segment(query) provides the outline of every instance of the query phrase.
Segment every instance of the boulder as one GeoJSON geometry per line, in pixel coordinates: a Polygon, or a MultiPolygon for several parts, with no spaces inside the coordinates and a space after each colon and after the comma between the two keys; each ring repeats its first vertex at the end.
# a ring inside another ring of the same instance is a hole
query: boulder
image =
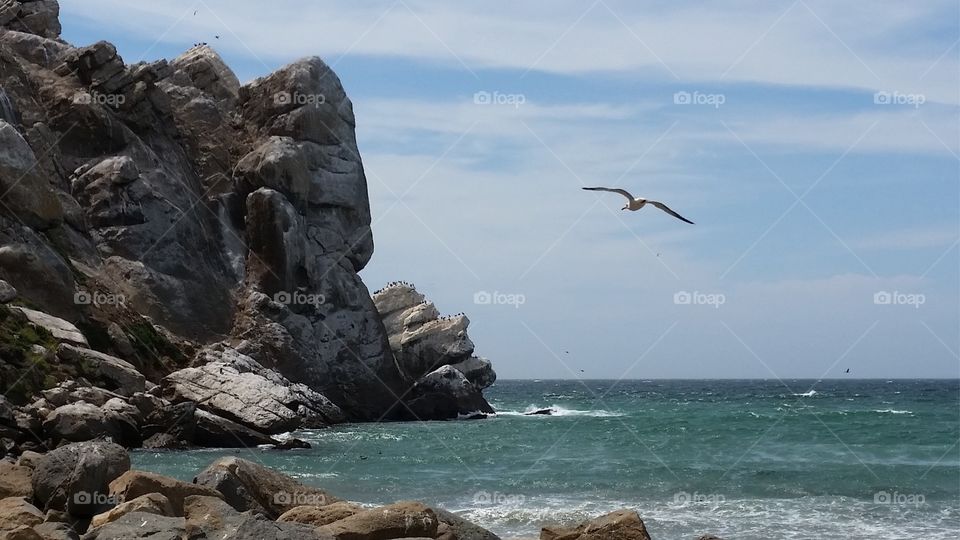
{"type": "Polygon", "coordinates": [[[459,371],[473,384],[479,388],[484,389],[493,385],[496,380],[496,375],[489,360],[472,356],[466,360],[450,365],[459,371]]]}
{"type": "Polygon", "coordinates": [[[296,523],[268,521],[265,517],[249,512],[240,513],[221,499],[209,497],[193,496],[187,498],[184,507],[188,533],[193,538],[227,538],[241,540],[271,540],[302,539],[317,540],[321,539],[313,527],[296,523]]]}
{"type": "Polygon", "coordinates": [[[28,499],[32,499],[33,492],[32,483],[32,476],[33,470],[28,467],[4,461],[0,461],[0,499],[11,497],[24,497],[28,499]]]}
{"type": "Polygon", "coordinates": [[[123,516],[135,512],[148,513],[163,516],[172,517],[176,515],[174,508],[168,499],[163,495],[159,493],[149,493],[121,503],[109,510],[93,517],[90,524],[90,528],[96,528],[117,520],[123,516]]]}
{"type": "Polygon", "coordinates": [[[169,517],[147,512],[131,512],[98,528],[88,531],[81,539],[86,540],[136,540],[140,539],[157,540],[183,540],[187,538],[186,529],[186,520],[182,517],[169,517]]]}
{"type": "Polygon", "coordinates": [[[586,522],[574,528],[544,527],[541,531],[540,540],[650,540],[643,522],[635,511],[629,510],[619,510],[596,519],[586,522]]]}
{"type": "Polygon", "coordinates": [[[52,451],[42,457],[32,475],[32,483],[35,501],[45,509],[68,510],[73,516],[90,517],[102,511],[106,501],[110,483],[130,468],[129,456],[123,448],[115,444],[106,442],[87,442],[66,445],[52,451]]]}
{"type": "Polygon", "coordinates": [[[424,420],[431,419],[453,419],[481,414],[492,414],[494,411],[484,398],[479,387],[470,382],[461,372],[449,365],[445,365],[419,380],[407,405],[408,412],[416,419],[424,420]]]}
{"type": "Polygon", "coordinates": [[[124,396],[129,396],[136,392],[141,392],[145,390],[145,378],[133,365],[126,361],[100,352],[64,343],[58,347],[57,355],[63,361],[76,363],[84,366],[84,375],[106,388],[124,396]]]}
{"type": "Polygon", "coordinates": [[[177,516],[182,516],[185,499],[192,495],[212,496],[218,498],[223,498],[217,490],[207,486],[187,483],[169,477],[142,471],[130,470],[111,482],[109,487],[110,497],[123,501],[131,501],[136,498],[144,495],[155,494],[163,495],[168,500],[177,516]]]}
{"type": "Polygon", "coordinates": [[[59,5],[58,0],[19,0],[19,8],[16,18],[7,23],[12,28],[52,39],[60,37],[61,27],[59,20],[59,5]]]}
{"type": "Polygon", "coordinates": [[[298,506],[287,511],[277,518],[277,522],[293,522],[318,527],[324,526],[346,518],[352,516],[365,510],[363,507],[349,502],[339,502],[321,506],[298,506]]]}
{"type": "Polygon", "coordinates": [[[445,524],[456,540],[501,540],[499,536],[477,525],[462,518],[451,512],[441,509],[433,509],[436,515],[441,524],[445,524]]]}
{"type": "Polygon", "coordinates": [[[219,351],[206,350],[197,358],[202,365],[196,368],[188,368],[172,373],[163,379],[161,385],[164,397],[172,402],[191,401],[199,403],[201,408],[214,414],[237,422],[255,430],[269,434],[278,434],[301,428],[317,428],[346,420],[341,410],[322,395],[301,384],[292,383],[277,372],[264,368],[249,357],[229,348],[219,351]]]}
{"type": "Polygon", "coordinates": [[[53,337],[62,342],[88,347],[89,345],[85,337],[76,326],[64,320],[45,313],[21,307],[14,307],[14,309],[22,313],[30,323],[49,331],[53,337]]]}
{"type": "Polygon", "coordinates": [[[420,503],[414,502],[400,502],[395,504],[360,512],[353,515],[317,529],[322,535],[328,535],[337,540],[384,540],[413,537],[436,538],[439,522],[433,510],[420,503]]]}
{"type": "Polygon", "coordinates": [[[69,524],[60,522],[48,521],[32,527],[42,540],[80,540],[77,534],[69,524]]]}
{"type": "Polygon", "coordinates": [[[55,441],[81,442],[106,437],[116,442],[128,446],[138,446],[140,441],[138,427],[126,418],[116,413],[82,401],[61,406],[55,409],[46,419],[43,423],[44,432],[55,441]]]}
{"type": "Polygon", "coordinates": [[[248,448],[263,445],[273,445],[279,443],[269,436],[232,421],[198,409],[195,412],[195,427],[192,442],[202,447],[221,448],[248,448]]]}
{"type": "Polygon", "coordinates": [[[8,303],[17,298],[17,290],[6,281],[0,280],[0,303],[8,303]]]}
{"type": "Polygon", "coordinates": [[[0,534],[7,531],[10,531],[22,526],[31,527],[44,521],[44,516],[42,512],[31,504],[23,497],[7,497],[0,500],[0,534]]]}
{"type": "Polygon", "coordinates": [[[273,519],[294,508],[306,505],[321,506],[339,501],[321,489],[307,486],[286,475],[244,459],[232,457],[225,457],[217,460],[197,475],[194,481],[197,485],[211,488],[220,493],[226,502],[239,511],[252,510],[273,519]]]}

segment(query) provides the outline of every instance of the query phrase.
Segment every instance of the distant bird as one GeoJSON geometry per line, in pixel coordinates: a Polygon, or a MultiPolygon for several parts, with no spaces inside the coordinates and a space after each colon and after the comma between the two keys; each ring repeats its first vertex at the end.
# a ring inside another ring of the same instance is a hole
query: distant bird
{"type": "Polygon", "coordinates": [[[364,461],[368,459],[368,457],[366,456],[361,455],[360,458],[360,460],[364,460],[364,461]]]}
{"type": "Polygon", "coordinates": [[[690,221],[671,209],[662,202],[650,200],[643,198],[637,198],[627,191],[622,189],[599,187],[584,187],[583,190],[592,191],[600,191],[616,193],[622,195],[628,199],[628,204],[621,209],[623,210],[638,211],[648,204],[650,204],[683,221],[690,224],[694,224],[694,222],[690,221]]]}
{"type": "Polygon", "coordinates": [[[846,370],[846,373],[850,373],[850,369],[848,367],[846,370]]]}
{"type": "Polygon", "coordinates": [[[581,373],[585,373],[585,370],[581,369],[580,371],[581,373]]]}
{"type": "Polygon", "coordinates": [[[193,15],[196,16],[198,12],[198,10],[195,10],[193,15]]]}
{"type": "Polygon", "coordinates": [[[219,35],[215,35],[215,39],[219,40],[220,38],[220,36],[219,35]]]}

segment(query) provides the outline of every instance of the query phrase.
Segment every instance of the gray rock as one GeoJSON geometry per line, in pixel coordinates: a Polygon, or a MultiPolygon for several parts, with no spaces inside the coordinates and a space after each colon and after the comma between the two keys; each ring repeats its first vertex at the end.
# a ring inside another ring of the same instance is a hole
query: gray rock
{"type": "Polygon", "coordinates": [[[274,445],[278,442],[267,435],[256,431],[245,426],[202,410],[198,409],[195,412],[195,427],[192,442],[202,447],[227,448],[248,448],[263,445],[274,445]]]}
{"type": "Polygon", "coordinates": [[[183,540],[187,538],[186,529],[186,520],[182,517],[168,517],[145,512],[132,512],[120,518],[101,527],[89,531],[81,537],[85,540],[183,540]]]}
{"type": "Polygon", "coordinates": [[[109,492],[109,483],[131,468],[129,456],[123,448],[113,443],[101,442],[86,442],[66,445],[56,449],[43,456],[33,473],[32,480],[35,500],[43,509],[68,510],[73,516],[90,517],[100,512],[105,505],[100,503],[105,500],[109,492]]]}
{"type": "Polygon", "coordinates": [[[305,505],[321,506],[338,502],[338,499],[320,489],[305,485],[288,476],[247,460],[233,457],[226,457],[217,460],[197,475],[194,479],[194,483],[216,489],[232,507],[240,511],[251,510],[265,515],[271,519],[275,519],[290,509],[305,505]]]}
{"type": "Polygon", "coordinates": [[[7,303],[17,298],[17,290],[5,281],[0,280],[0,303],[7,303]]]}
{"type": "Polygon", "coordinates": [[[41,176],[37,170],[37,159],[29,145],[16,128],[5,121],[0,119],[0,189],[3,193],[4,204],[20,219],[29,225],[42,229],[46,229],[62,221],[63,215],[62,207],[48,180],[41,176]]]}
{"type": "Polygon", "coordinates": [[[130,446],[138,446],[140,442],[139,433],[136,425],[126,418],[111,411],[106,410],[91,404],[82,401],[61,406],[52,411],[43,423],[43,431],[55,441],[82,442],[107,437],[115,442],[130,446]]]}
{"type": "Polygon", "coordinates": [[[48,521],[32,527],[43,540],[79,540],[79,535],[66,523],[48,521]]]}
{"type": "Polygon", "coordinates": [[[493,410],[483,397],[479,388],[468,380],[462,373],[451,366],[446,365],[419,379],[413,393],[414,397],[408,402],[407,410],[416,419],[453,419],[481,414],[492,414],[493,410]]]}
{"type": "Polygon", "coordinates": [[[30,323],[45,329],[51,333],[53,337],[60,341],[73,344],[77,344],[85,347],[89,346],[87,340],[77,327],[70,323],[64,320],[45,313],[21,307],[14,307],[13,309],[18,311],[25,315],[30,323]]]}
{"type": "Polygon", "coordinates": [[[435,514],[440,522],[446,524],[454,534],[457,540],[501,540],[500,537],[489,531],[460,517],[454,513],[441,509],[434,509],[435,514]]]}
{"type": "Polygon", "coordinates": [[[466,360],[452,365],[451,366],[461,372],[472,383],[481,389],[487,388],[495,383],[496,379],[496,375],[489,360],[472,356],[466,360]]]}
{"type": "Polygon", "coordinates": [[[84,374],[104,384],[105,388],[127,396],[145,390],[145,378],[133,365],[126,361],[94,350],[78,347],[64,343],[59,346],[57,354],[62,360],[81,364],[86,367],[84,374]]]}
{"type": "Polygon", "coordinates": [[[165,398],[171,401],[193,401],[209,412],[235,421],[255,430],[270,434],[277,434],[301,428],[316,428],[345,421],[345,417],[340,409],[322,395],[301,384],[294,384],[279,374],[260,365],[250,358],[231,349],[225,348],[221,350],[205,350],[197,357],[202,366],[177,371],[164,378],[161,384],[165,398]]]}
{"type": "Polygon", "coordinates": [[[61,27],[59,20],[59,4],[57,0],[19,0],[20,7],[15,19],[7,23],[11,28],[53,39],[60,37],[61,27]]]}

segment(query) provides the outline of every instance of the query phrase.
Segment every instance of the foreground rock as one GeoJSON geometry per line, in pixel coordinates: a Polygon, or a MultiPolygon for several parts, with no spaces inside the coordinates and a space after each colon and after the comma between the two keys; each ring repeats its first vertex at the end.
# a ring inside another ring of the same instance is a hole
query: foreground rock
{"type": "Polygon", "coordinates": [[[546,527],[541,530],[540,540],[650,540],[643,522],[635,511],[627,510],[620,510],[587,522],[575,528],[546,527]]]}
{"type": "Polygon", "coordinates": [[[366,540],[415,537],[420,538],[436,538],[439,522],[433,510],[418,502],[401,502],[391,505],[361,512],[318,528],[321,535],[329,536],[337,540],[366,540]]]}
{"type": "Polygon", "coordinates": [[[109,486],[109,494],[115,501],[131,501],[139,497],[151,494],[159,494],[166,498],[176,515],[183,516],[184,500],[190,496],[198,495],[219,498],[223,497],[216,490],[206,486],[188,483],[160,475],[141,471],[130,470],[112,481],[109,486]]]}
{"type": "Polygon", "coordinates": [[[290,477],[248,460],[232,457],[226,457],[217,460],[197,475],[194,481],[196,485],[215,490],[233,507],[241,511],[251,510],[260,513],[272,519],[276,519],[286,512],[300,506],[323,506],[340,501],[323,490],[305,485],[290,477]]]}
{"type": "Polygon", "coordinates": [[[129,457],[123,448],[115,444],[102,442],[87,442],[67,445],[52,451],[42,457],[32,475],[32,484],[35,502],[45,510],[67,511],[72,515],[80,517],[90,517],[104,510],[104,506],[109,506],[108,497],[110,483],[131,468],[129,457]]]}

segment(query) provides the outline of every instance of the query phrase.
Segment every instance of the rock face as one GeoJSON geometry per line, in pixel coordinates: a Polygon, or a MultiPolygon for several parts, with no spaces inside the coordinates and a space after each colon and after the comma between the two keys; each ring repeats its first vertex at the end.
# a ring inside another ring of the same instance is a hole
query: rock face
{"type": "Polygon", "coordinates": [[[404,377],[415,384],[403,412],[407,416],[420,419],[453,418],[494,412],[482,395],[482,390],[493,384],[497,377],[488,360],[474,356],[474,344],[466,333],[470,322],[466,316],[440,317],[439,310],[411,285],[406,283],[394,283],[374,294],[374,301],[387,329],[390,344],[404,377]]]}
{"type": "Polygon", "coordinates": [[[263,434],[340,422],[453,417],[480,402],[458,386],[417,385],[426,375],[451,364],[479,391],[495,380],[488,363],[473,357],[465,317],[441,319],[427,309],[404,316],[379,310],[358,274],[372,258],[374,248],[366,179],[356,140],[353,106],[336,74],[319,58],[305,58],[244,86],[210,46],[196,46],[175,59],[129,65],[110,42],[75,47],[61,40],[57,0],[0,0],[0,284],[0,304],[23,302],[16,308],[63,343],[57,356],[67,367],[94,363],[104,371],[93,384],[127,397],[164,378],[162,392],[173,402],[197,401],[201,410],[263,434]],[[444,395],[436,406],[426,404],[437,391],[444,395]],[[380,314],[393,315],[385,326],[380,314]]]}

